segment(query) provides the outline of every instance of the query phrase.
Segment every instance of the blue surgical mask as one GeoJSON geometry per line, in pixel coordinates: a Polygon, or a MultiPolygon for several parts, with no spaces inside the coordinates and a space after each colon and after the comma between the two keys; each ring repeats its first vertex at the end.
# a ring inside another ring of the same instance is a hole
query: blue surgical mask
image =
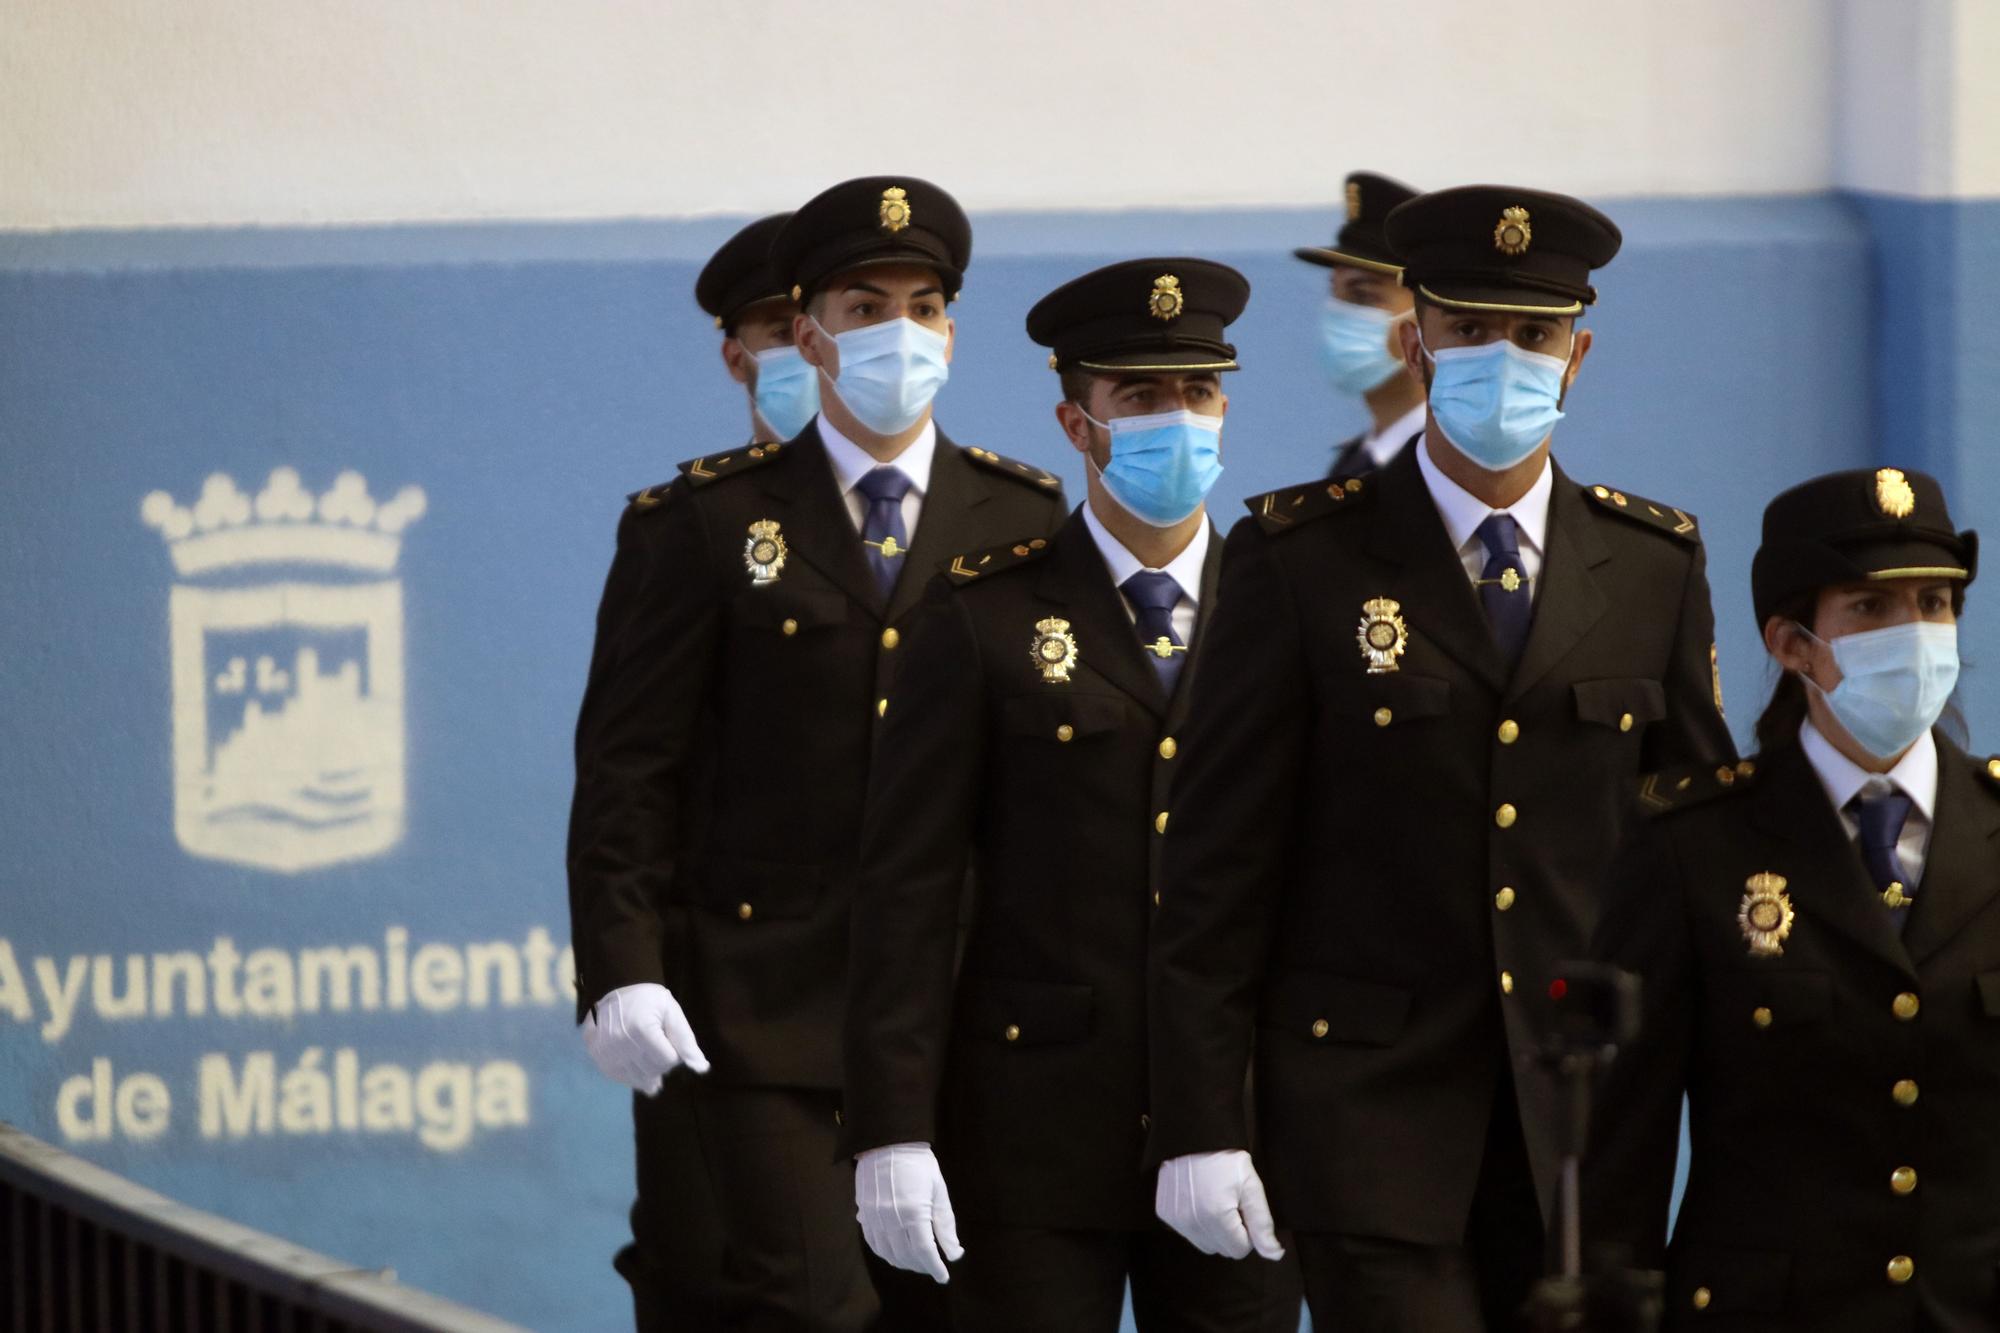
{"type": "Polygon", "coordinates": [[[947,337],[905,317],[830,335],[838,352],[838,375],[830,380],[834,393],[861,424],[878,435],[897,435],[918,423],[948,378],[947,337]]]}
{"type": "Polygon", "coordinates": [[[789,440],[803,430],[819,410],[818,373],[793,346],[776,346],[753,354],[757,367],[752,404],[758,416],[780,438],[789,440]]]}
{"type": "Polygon", "coordinates": [[[1935,724],[1956,685],[1960,669],[1956,625],[1916,621],[1837,637],[1825,643],[1831,650],[1843,677],[1833,691],[1824,691],[1808,679],[1806,683],[1823,697],[1838,721],[1864,750],[1884,761],[1902,754],[1935,724]]]}
{"type": "Polygon", "coordinates": [[[1154,528],[1169,528],[1187,519],[1199,509],[1221,473],[1219,441],[1222,418],[1184,410],[1117,418],[1105,423],[1084,415],[1110,434],[1111,462],[1098,473],[1112,499],[1136,518],[1154,528]]]}
{"type": "Polygon", "coordinates": [[[1484,345],[1426,350],[1435,367],[1429,391],[1429,408],[1448,443],[1476,465],[1488,471],[1503,472],[1525,460],[1547,437],[1564,414],[1560,409],[1567,359],[1526,351],[1507,340],[1484,345]]]}
{"type": "Polygon", "coordinates": [[[1374,389],[1404,369],[1403,361],[1389,346],[1390,328],[1401,317],[1379,308],[1329,298],[1320,316],[1320,364],[1331,385],[1340,392],[1356,396],[1374,389]]]}

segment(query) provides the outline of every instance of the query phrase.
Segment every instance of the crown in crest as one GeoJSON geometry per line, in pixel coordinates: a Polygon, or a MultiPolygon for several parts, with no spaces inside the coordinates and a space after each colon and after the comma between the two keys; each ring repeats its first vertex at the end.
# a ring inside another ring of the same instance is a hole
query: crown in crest
{"type": "Polygon", "coordinates": [[[267,564],[321,564],[382,573],[395,569],[404,530],[424,514],[428,500],[420,487],[408,484],[387,502],[377,502],[368,493],[365,478],[357,471],[341,472],[330,489],[317,497],[302,487],[297,471],[283,466],[271,472],[264,488],[254,498],[241,491],[227,473],[211,474],[192,508],[180,506],[166,490],[149,493],[140,506],[141,520],[163,534],[179,575],[198,575],[240,566],[267,564]]]}

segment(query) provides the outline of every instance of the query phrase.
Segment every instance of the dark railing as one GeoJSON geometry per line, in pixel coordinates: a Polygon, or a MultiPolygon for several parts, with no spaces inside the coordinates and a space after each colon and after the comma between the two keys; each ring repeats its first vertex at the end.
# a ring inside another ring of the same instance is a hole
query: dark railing
{"type": "Polygon", "coordinates": [[[388,1270],[361,1270],[224,1219],[183,1206],[0,1122],[0,1328],[12,1333],[229,1333],[377,1333],[520,1333],[518,1327],[401,1285],[388,1270]]]}

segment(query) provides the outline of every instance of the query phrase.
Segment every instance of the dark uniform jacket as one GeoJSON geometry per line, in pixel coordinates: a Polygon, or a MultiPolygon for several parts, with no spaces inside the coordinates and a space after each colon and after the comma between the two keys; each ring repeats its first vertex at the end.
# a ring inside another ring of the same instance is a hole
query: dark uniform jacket
{"type": "Polygon", "coordinates": [[[2000,1329],[2000,813],[2000,760],[1973,760],[1939,735],[1939,780],[1932,834],[1908,923],[1900,932],[1801,747],[1796,744],[1738,766],[1726,786],[1711,769],[1650,779],[1646,801],[1663,810],[1620,862],[1599,934],[1598,953],[1642,974],[1645,1026],[1640,1039],[1615,1060],[1602,1090],[1585,1173],[1586,1236],[1635,1246],[1640,1263],[1659,1266],[1675,1163],[1683,1091],[1691,1104],[1692,1168],[1667,1264],[1666,1327],[1830,1333],[1904,1333],[2000,1329]],[[1743,914],[1756,876],[1778,876],[1794,916],[1777,954],[1753,955],[1743,914]]]}
{"type": "MultiPolygon", "coordinates": [[[[1053,539],[967,556],[934,590],[932,612],[914,625],[879,736],[864,834],[862,883],[856,900],[847,1041],[846,1136],[851,1151],[906,1141],[933,1141],[958,1210],[994,1224],[1124,1230],[1152,1225],[1152,1176],[1141,1169],[1148,1120],[1144,973],[1162,847],[1153,825],[1183,750],[1175,737],[1200,660],[1201,632],[1169,700],[1080,510],[1053,539]],[[1077,651],[1066,683],[1047,679],[1030,652],[1039,623],[1064,619],[1077,651]],[[951,972],[959,884],[970,856],[980,890],[959,980],[951,972]]],[[[1203,622],[1213,613],[1222,543],[1212,540],[1196,601],[1203,622]]]]}
{"type": "MultiPolygon", "coordinates": [[[[1535,1004],[1557,964],[1587,949],[1607,864],[1637,817],[1633,784],[1663,761],[1734,754],[1713,693],[1711,607],[1695,522],[1677,509],[1554,476],[1541,586],[1530,635],[1510,676],[1410,448],[1379,474],[1260,496],[1232,534],[1173,796],[1153,957],[1153,1159],[1248,1145],[1241,1077],[1255,1037],[1264,1176],[1282,1225],[1443,1245],[1462,1241],[1498,1086],[1537,1046],[1535,1004]],[[1370,674],[1362,622],[1389,617],[1377,642],[1405,641],[1394,670],[1370,674]]],[[[1552,1212],[1557,1104],[1542,1080],[1516,1072],[1515,1085],[1546,1218],[1552,1212]]]]}
{"type": "Polygon", "coordinates": [[[665,982],[677,993],[717,1077],[726,1083],[837,1088],[848,924],[871,735],[902,630],[931,576],[960,551],[1057,526],[1065,509],[1059,480],[1041,470],[939,438],[919,521],[893,599],[882,600],[815,426],[790,443],[731,451],[686,463],[676,481],[636,494],[624,515],[598,618],[596,646],[576,734],[577,771],[567,859],[580,1006],[628,983],[665,982]],[[750,524],[775,521],[785,550],[774,580],[756,581],[750,524]],[[664,957],[666,915],[686,910],[686,956],[664,957]]]}

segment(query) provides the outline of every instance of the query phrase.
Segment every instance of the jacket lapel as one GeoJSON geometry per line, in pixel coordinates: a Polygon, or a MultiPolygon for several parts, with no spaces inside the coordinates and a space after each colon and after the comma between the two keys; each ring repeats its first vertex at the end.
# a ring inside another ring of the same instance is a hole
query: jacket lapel
{"type": "Polygon", "coordinates": [[[1994,838],[2000,834],[2000,805],[1980,785],[1962,751],[1941,735],[1937,739],[1939,768],[1937,801],[1930,844],[1904,935],[1905,948],[1919,965],[1952,941],[1961,928],[2000,892],[2000,863],[1996,863],[1994,838]]]}
{"type": "Polygon", "coordinates": [[[1137,631],[1079,507],[1053,540],[1055,551],[1037,591],[1041,596],[1067,605],[1080,662],[1159,716],[1168,704],[1158,676],[1140,646],[1137,631]]]}
{"type": "MultiPolygon", "coordinates": [[[[1367,543],[1370,556],[1402,569],[1395,583],[1370,594],[1398,600],[1412,639],[1432,642],[1483,680],[1498,695],[1506,686],[1506,667],[1473,588],[1419,470],[1415,448],[1406,448],[1371,483],[1380,489],[1367,543]]],[[[1344,608],[1345,613],[1359,618],[1362,607],[1344,608]]]]}
{"type": "Polygon", "coordinates": [[[762,469],[756,475],[763,480],[765,492],[784,506],[783,533],[789,552],[808,562],[879,619],[886,605],[864,556],[860,538],[838,488],[833,469],[815,421],[786,447],[796,453],[789,465],[762,469]]]}
{"type": "Polygon", "coordinates": [[[1568,478],[1551,461],[1553,488],[1541,576],[1529,635],[1507,691],[1509,699],[1516,698],[1548,673],[1584,636],[1603,615],[1608,604],[1590,569],[1612,558],[1595,527],[1597,520],[1568,478]]]}
{"type": "Polygon", "coordinates": [[[1802,749],[1794,743],[1759,759],[1764,771],[1752,819],[1765,834],[1798,847],[1797,873],[1789,876],[1789,892],[1801,919],[1826,925],[1914,980],[1915,969],[1892,917],[1869,878],[1858,851],[1802,749]]]}
{"type": "Polygon", "coordinates": [[[986,484],[956,446],[939,429],[929,479],[924,495],[917,527],[890,600],[886,621],[894,624],[921,600],[933,576],[944,569],[953,556],[965,553],[964,538],[969,512],[989,498],[986,484]]]}

